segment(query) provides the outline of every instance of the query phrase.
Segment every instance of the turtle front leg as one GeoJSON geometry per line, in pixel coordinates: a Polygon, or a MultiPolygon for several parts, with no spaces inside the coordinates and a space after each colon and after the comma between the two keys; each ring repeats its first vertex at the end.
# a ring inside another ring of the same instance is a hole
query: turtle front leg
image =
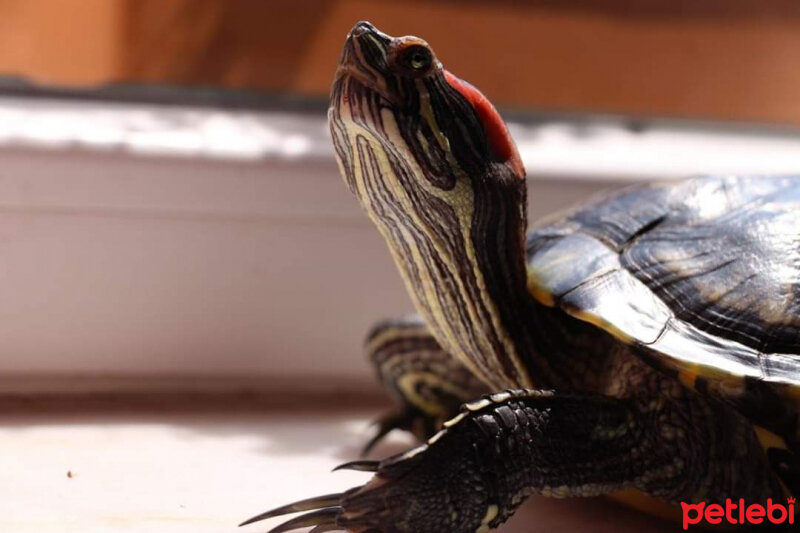
{"type": "Polygon", "coordinates": [[[783,493],[775,477],[771,475],[755,437],[732,419],[710,411],[702,416],[719,417],[698,428],[691,416],[683,418],[686,426],[670,430],[686,433],[678,440],[664,434],[659,414],[653,415],[648,406],[626,399],[525,390],[495,393],[468,405],[425,445],[376,463],[360,462],[354,468],[376,472],[367,484],[344,492],[298,502],[257,516],[246,523],[295,512],[310,511],[275,528],[271,533],[280,533],[314,525],[317,531],[343,530],[355,533],[427,533],[435,530],[456,533],[483,533],[505,522],[528,495],[536,493],[553,497],[594,496],[632,487],[671,502],[722,501],[727,497],[765,502],[767,498],[781,499],[783,493]],[[707,431],[717,432],[709,441],[707,431]]]}
{"type": "Polygon", "coordinates": [[[385,415],[379,419],[377,432],[365,448],[365,454],[382,438],[394,429],[402,429],[410,432],[423,441],[438,431],[444,422],[457,414],[461,405],[473,400],[490,391],[469,370],[443,349],[430,333],[420,317],[411,316],[384,321],[375,326],[367,337],[366,348],[370,360],[376,370],[379,380],[398,406],[396,410],[385,415]]]}

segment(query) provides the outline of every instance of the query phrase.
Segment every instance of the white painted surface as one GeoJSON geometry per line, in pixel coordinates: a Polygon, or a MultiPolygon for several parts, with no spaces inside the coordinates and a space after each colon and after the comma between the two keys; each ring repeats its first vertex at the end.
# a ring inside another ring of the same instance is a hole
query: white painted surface
{"type": "MultiPolygon", "coordinates": [[[[307,412],[278,415],[250,413],[207,413],[93,414],[0,416],[0,475],[8,488],[0,499],[0,532],[9,533],[244,533],[265,531],[281,522],[277,519],[238,530],[236,524],[265,510],[303,498],[340,491],[368,480],[368,473],[330,472],[333,467],[356,456],[365,436],[366,412],[348,412],[326,414],[307,412]]],[[[500,533],[551,533],[580,531],[602,533],[674,531],[677,526],[665,524],[608,502],[594,499],[554,500],[533,497],[500,533]]],[[[376,452],[400,451],[398,441],[376,452]]]]}
{"type": "MultiPolygon", "coordinates": [[[[20,386],[28,375],[31,391],[53,388],[72,378],[90,388],[83,376],[130,379],[139,376],[175,376],[177,380],[248,382],[305,377],[304,383],[330,383],[347,378],[373,383],[361,347],[365,332],[378,319],[411,311],[411,306],[383,242],[348,193],[334,165],[323,116],[271,112],[234,112],[186,107],[0,98],[0,354],[0,374],[20,386]]],[[[700,171],[733,170],[789,170],[800,168],[800,140],[789,132],[712,129],[699,130],[653,125],[637,133],[617,124],[543,122],[526,125],[511,123],[530,171],[530,212],[532,220],[611,188],[645,178],[663,178],[700,171]]]]}
{"type": "MultiPolygon", "coordinates": [[[[354,376],[372,384],[372,372],[361,353],[364,335],[375,321],[413,310],[381,238],[348,193],[332,161],[283,161],[239,162],[136,156],[130,154],[0,148],[0,274],[0,375],[55,376],[48,389],[72,375],[124,376],[145,375],[307,377],[331,381],[354,376]]],[[[543,178],[532,189],[534,214],[553,211],[608,186],[607,182],[569,180],[565,183],[543,178]]]]}

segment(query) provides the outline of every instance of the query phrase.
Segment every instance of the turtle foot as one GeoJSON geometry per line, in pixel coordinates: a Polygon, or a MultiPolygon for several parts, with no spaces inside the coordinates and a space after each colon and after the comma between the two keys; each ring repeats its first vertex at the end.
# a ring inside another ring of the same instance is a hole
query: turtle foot
{"type": "Polygon", "coordinates": [[[469,453],[469,444],[466,440],[441,438],[435,443],[426,444],[382,461],[357,460],[340,466],[335,470],[346,469],[375,473],[364,485],[343,492],[306,499],[268,511],[245,521],[242,525],[294,513],[304,513],[272,529],[269,533],[280,533],[313,527],[312,532],[343,531],[351,533],[429,533],[433,531],[447,531],[453,533],[473,532],[483,524],[481,520],[487,513],[487,491],[479,468],[469,453]]]}

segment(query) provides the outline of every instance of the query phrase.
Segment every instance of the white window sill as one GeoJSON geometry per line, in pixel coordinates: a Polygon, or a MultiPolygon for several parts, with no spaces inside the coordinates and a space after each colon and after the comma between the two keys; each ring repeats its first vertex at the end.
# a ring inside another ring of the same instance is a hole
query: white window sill
{"type": "MultiPolygon", "coordinates": [[[[277,519],[238,530],[235,524],[265,510],[303,498],[340,491],[364,482],[369,474],[331,471],[334,466],[356,458],[367,433],[367,421],[376,415],[377,407],[336,411],[294,407],[278,411],[264,411],[242,410],[242,402],[231,404],[217,398],[215,407],[205,409],[173,403],[171,407],[154,410],[150,404],[129,409],[123,404],[64,407],[52,412],[52,406],[28,401],[26,414],[0,414],[0,442],[4,443],[0,469],[7,489],[0,500],[0,530],[10,533],[142,533],[241,533],[265,531],[281,522],[277,519]]],[[[674,531],[675,525],[662,522],[602,499],[559,500],[533,497],[500,532],[507,533],[528,533],[532,531],[581,531],[605,533],[674,531]]],[[[374,453],[378,457],[401,450],[409,442],[398,439],[380,446],[374,453]]]]}

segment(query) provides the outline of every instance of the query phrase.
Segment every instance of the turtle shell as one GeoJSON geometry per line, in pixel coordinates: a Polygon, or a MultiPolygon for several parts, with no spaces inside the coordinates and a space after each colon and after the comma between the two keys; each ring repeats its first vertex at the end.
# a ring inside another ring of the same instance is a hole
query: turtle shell
{"type": "Polygon", "coordinates": [[[777,402],[797,414],[800,403],[800,176],[778,177],[721,177],[707,176],[674,183],[633,187],[600,199],[534,227],[528,242],[529,289],[539,302],[562,309],[609,332],[664,369],[675,371],[685,384],[702,391],[710,390],[738,403],[750,417],[767,417],[768,401],[777,402]]]}

